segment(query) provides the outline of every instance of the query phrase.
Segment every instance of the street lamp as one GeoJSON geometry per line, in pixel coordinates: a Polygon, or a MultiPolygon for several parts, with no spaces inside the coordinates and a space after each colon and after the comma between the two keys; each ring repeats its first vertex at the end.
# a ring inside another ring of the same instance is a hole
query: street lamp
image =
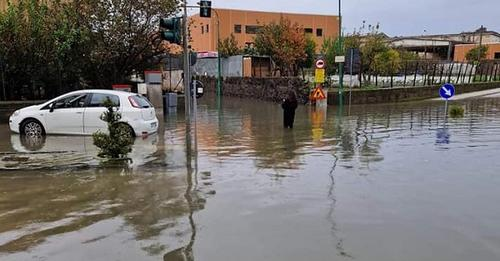
{"type": "MultiPolygon", "coordinates": [[[[339,7],[339,14],[338,12],[339,20],[339,34],[338,53],[341,54],[343,48],[342,29],[342,23],[341,4],[341,0],[338,1],[339,7]]],[[[342,106],[343,104],[343,96],[342,98],[343,92],[343,78],[344,74],[343,69],[343,63],[339,63],[339,105],[342,106]]]]}
{"type": "Polygon", "coordinates": [[[214,13],[215,12],[217,20],[217,55],[218,62],[217,71],[217,97],[220,98],[221,96],[221,59],[219,46],[220,40],[220,20],[219,15],[216,9],[213,9],[214,13]]]}

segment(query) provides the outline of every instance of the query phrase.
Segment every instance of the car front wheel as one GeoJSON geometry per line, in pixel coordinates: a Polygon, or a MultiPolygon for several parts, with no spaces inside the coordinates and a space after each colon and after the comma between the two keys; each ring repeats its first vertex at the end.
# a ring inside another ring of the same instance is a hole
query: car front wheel
{"type": "Polygon", "coordinates": [[[43,127],[41,123],[35,120],[30,120],[27,120],[22,124],[20,133],[27,136],[41,136],[45,134],[44,128],[43,127]]]}

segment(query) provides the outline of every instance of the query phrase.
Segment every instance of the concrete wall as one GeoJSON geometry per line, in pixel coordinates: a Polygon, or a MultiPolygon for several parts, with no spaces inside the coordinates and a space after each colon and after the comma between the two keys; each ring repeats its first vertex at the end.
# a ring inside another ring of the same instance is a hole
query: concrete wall
{"type": "MultiPolygon", "coordinates": [[[[308,93],[307,92],[307,85],[299,78],[252,78],[230,77],[224,80],[223,85],[223,95],[226,96],[238,97],[255,99],[278,102],[285,98],[290,90],[294,90],[297,94],[298,101],[303,103],[307,102],[308,93]]],[[[199,77],[199,80],[203,82],[205,87],[205,92],[214,94],[216,90],[216,77],[199,77]]]]}
{"type": "MultiPolygon", "coordinates": [[[[387,103],[401,102],[434,98],[439,98],[439,90],[441,85],[438,86],[416,87],[368,90],[353,90],[352,95],[352,104],[364,104],[387,103]]],[[[462,85],[455,85],[456,89],[456,94],[460,94],[489,89],[500,88],[500,82],[494,83],[481,83],[462,85]]],[[[330,91],[328,94],[328,103],[334,105],[338,104],[338,91],[330,91]]],[[[347,89],[343,94],[345,104],[347,104],[349,97],[349,93],[347,89]]]]}

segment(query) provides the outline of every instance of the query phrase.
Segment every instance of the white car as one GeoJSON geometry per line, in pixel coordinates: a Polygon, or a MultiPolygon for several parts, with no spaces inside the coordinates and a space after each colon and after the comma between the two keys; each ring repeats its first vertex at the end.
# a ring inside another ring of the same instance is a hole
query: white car
{"type": "Polygon", "coordinates": [[[117,105],[118,111],[122,114],[121,122],[129,127],[132,135],[137,136],[147,135],[158,131],[158,121],[154,107],[151,104],[146,98],[137,94],[128,92],[107,90],[82,90],[68,93],[58,97],[40,105],[31,106],[16,111],[9,117],[9,124],[11,131],[25,135],[65,134],[74,135],[90,135],[99,130],[107,133],[107,123],[101,120],[100,117],[106,109],[103,104],[107,97],[117,105]]]}

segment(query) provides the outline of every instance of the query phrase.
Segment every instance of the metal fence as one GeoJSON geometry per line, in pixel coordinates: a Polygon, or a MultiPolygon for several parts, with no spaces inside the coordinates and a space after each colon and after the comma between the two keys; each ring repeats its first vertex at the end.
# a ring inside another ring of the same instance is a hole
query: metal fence
{"type": "MultiPolygon", "coordinates": [[[[381,88],[404,87],[409,87],[439,85],[444,83],[463,84],[467,84],[481,82],[487,82],[500,81],[500,60],[484,60],[479,63],[467,62],[433,61],[423,61],[405,61],[396,68],[390,69],[391,74],[383,74],[379,73],[375,70],[366,71],[362,74],[350,75],[345,75],[344,80],[344,84],[348,86],[375,87],[381,88]]],[[[331,78],[333,85],[338,84],[338,76],[331,78]]]]}

